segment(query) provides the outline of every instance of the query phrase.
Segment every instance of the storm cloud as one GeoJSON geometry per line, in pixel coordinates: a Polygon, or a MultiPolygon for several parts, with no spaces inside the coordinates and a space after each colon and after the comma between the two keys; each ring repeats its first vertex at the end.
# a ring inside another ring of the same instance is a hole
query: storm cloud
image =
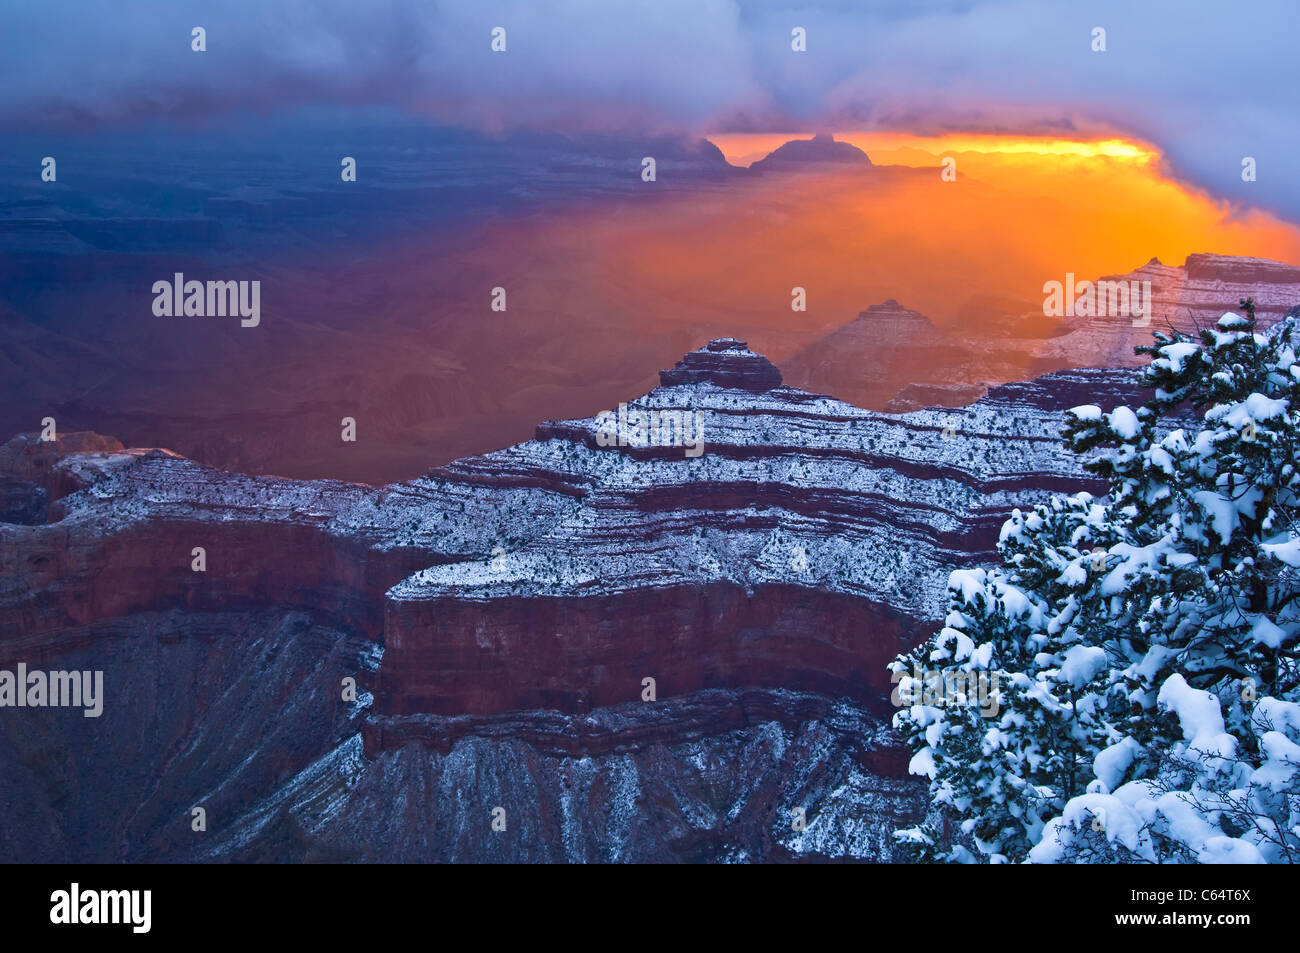
{"type": "Polygon", "coordinates": [[[93,128],[159,117],[198,122],[215,113],[311,104],[392,104],[440,122],[492,130],[522,128],[706,132],[900,129],[915,132],[990,131],[1091,135],[1120,133],[1150,141],[1163,151],[1173,173],[1233,203],[1258,205],[1300,222],[1300,112],[1295,107],[1294,40],[1300,20],[1295,0],[1065,2],[1060,0],[891,0],[887,2],[736,2],[732,0],[441,2],[426,0],[227,0],[219,5],[176,0],[103,0],[57,4],[12,0],[0,7],[0,123],[9,128],[51,125],[93,128]],[[1242,159],[1250,155],[1258,163],[1258,182],[1241,181],[1242,159]],[[207,52],[191,51],[191,28],[206,29],[207,52]],[[507,52],[490,49],[493,27],[506,28],[507,52]],[[791,51],[791,30],[806,30],[807,52],[791,51]],[[1092,51],[1092,30],[1106,29],[1106,52],[1092,51]]]}

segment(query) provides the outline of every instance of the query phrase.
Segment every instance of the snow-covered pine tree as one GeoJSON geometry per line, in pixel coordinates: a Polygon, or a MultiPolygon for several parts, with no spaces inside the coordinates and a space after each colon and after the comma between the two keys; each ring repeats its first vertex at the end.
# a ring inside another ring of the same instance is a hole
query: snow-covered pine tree
{"type": "Polygon", "coordinates": [[[1300,308],[1266,333],[1256,331],[1253,302],[1196,336],[1157,334],[1139,379],[1154,395],[1141,409],[1080,407],[1071,410],[1065,439],[1111,487],[1106,498],[1058,497],[1006,521],[1000,539],[1001,568],[953,573],[947,624],[931,641],[893,663],[902,699],[916,701],[911,671],[936,669],[943,675],[981,671],[1001,685],[999,710],[989,718],[961,698],[910,704],[894,720],[915,751],[912,770],[931,777],[929,821],[896,836],[918,859],[1014,861],[1300,861],[1300,533],[1297,529],[1297,442],[1300,437],[1300,308]]]}

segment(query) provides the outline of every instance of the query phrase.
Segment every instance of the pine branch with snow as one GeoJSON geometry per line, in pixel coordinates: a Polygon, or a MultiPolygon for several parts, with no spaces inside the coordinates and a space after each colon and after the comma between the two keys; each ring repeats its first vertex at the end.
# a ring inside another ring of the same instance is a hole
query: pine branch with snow
{"type": "Polygon", "coordinates": [[[946,674],[980,668],[1002,684],[1001,707],[993,717],[962,704],[909,704],[894,720],[915,751],[911,769],[929,777],[934,818],[922,828],[899,833],[904,848],[928,859],[1010,861],[1292,861],[1300,858],[1300,538],[1296,530],[1300,312],[1294,311],[1267,333],[1257,331],[1252,302],[1242,301],[1244,314],[1227,314],[1197,337],[1157,335],[1139,379],[1153,394],[1139,409],[1084,406],[1071,411],[1064,439],[1110,487],[1107,497],[1057,497],[1008,519],[999,538],[1000,568],[954,572],[950,583],[950,612],[942,631],[893,665],[895,673],[933,667],[946,674]]]}

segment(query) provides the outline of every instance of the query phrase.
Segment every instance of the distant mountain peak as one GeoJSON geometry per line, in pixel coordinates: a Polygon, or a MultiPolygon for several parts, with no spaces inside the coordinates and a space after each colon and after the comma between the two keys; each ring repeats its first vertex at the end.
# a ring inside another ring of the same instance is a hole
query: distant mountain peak
{"type": "Polygon", "coordinates": [[[872,161],[865,152],[850,143],[837,140],[830,133],[820,133],[809,139],[799,139],[788,141],[750,167],[758,169],[810,165],[825,163],[870,166],[872,161]]]}

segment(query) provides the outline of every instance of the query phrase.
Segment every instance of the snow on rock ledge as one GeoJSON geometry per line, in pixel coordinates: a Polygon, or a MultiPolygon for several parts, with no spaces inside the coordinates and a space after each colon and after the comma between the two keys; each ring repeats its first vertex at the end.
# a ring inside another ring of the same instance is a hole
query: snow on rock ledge
{"type": "Polygon", "coordinates": [[[661,385],[668,386],[712,383],[722,387],[740,389],[760,393],[782,385],[782,374],[767,358],[748,349],[746,342],[731,338],[715,339],[703,348],[689,353],[671,369],[660,371],[661,385]]]}

